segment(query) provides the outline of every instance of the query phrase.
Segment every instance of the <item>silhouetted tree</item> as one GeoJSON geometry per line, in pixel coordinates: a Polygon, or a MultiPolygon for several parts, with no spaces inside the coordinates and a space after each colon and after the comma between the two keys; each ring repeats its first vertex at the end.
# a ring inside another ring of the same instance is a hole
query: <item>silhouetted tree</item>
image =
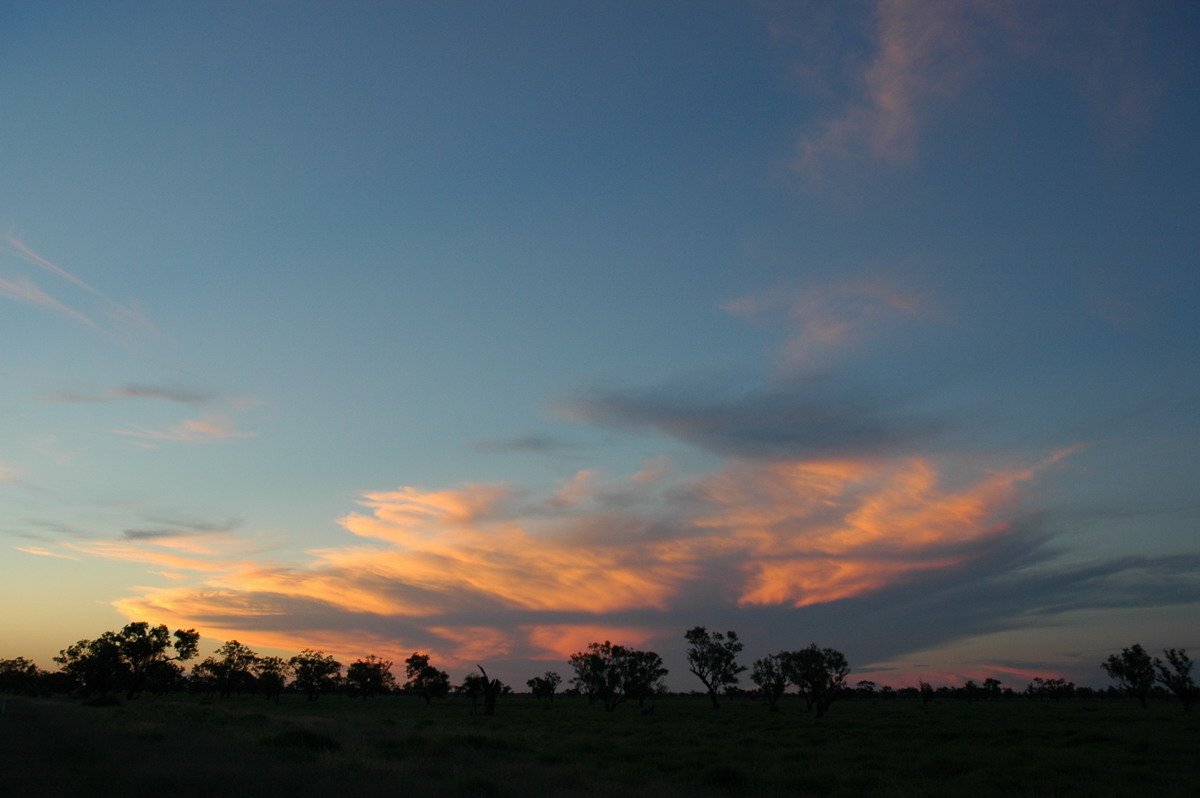
{"type": "Polygon", "coordinates": [[[572,654],[568,662],[577,674],[572,682],[588,695],[590,701],[600,698],[606,710],[611,712],[618,705],[628,698],[638,701],[639,707],[649,697],[665,690],[662,680],[668,671],[663,666],[661,656],[654,652],[637,650],[606,641],[590,643],[586,651],[572,654]]]}
{"type": "Polygon", "coordinates": [[[284,688],[290,667],[289,663],[281,657],[275,656],[266,656],[258,659],[254,664],[254,672],[257,689],[270,701],[278,702],[284,688]]]}
{"type": "Polygon", "coordinates": [[[84,694],[104,694],[123,688],[128,698],[134,698],[141,692],[152,674],[165,662],[182,661],[195,657],[200,636],[193,630],[178,630],[172,635],[165,625],[151,626],[146,622],[132,622],[118,632],[106,632],[94,640],[82,640],[62,651],[54,659],[75,681],[84,694]],[[174,648],[174,657],[168,654],[174,648]]]}
{"type": "Polygon", "coordinates": [[[599,697],[607,711],[612,711],[624,698],[624,683],[623,662],[625,650],[621,645],[614,646],[609,640],[602,643],[596,642],[589,644],[586,651],[573,653],[568,662],[575,671],[576,675],[572,681],[587,695],[590,703],[599,697]]]}
{"type": "Polygon", "coordinates": [[[788,684],[788,680],[780,654],[771,654],[754,662],[751,671],[751,679],[759,688],[761,694],[767,699],[770,711],[778,711],[778,700],[784,695],[788,684]]]}
{"type": "Polygon", "coordinates": [[[629,648],[624,648],[620,663],[623,677],[623,691],[627,697],[637,702],[639,707],[643,707],[645,699],[664,693],[666,689],[663,679],[669,671],[663,666],[663,661],[660,655],[652,651],[646,651],[629,648]]]}
{"type": "Polygon", "coordinates": [[[979,690],[978,685],[972,680],[968,679],[963,686],[963,693],[969,705],[976,700],[979,690]]]}
{"type": "Polygon", "coordinates": [[[735,661],[743,646],[734,631],[709,633],[705,627],[698,626],[686,631],[685,636],[689,644],[687,659],[690,671],[699,678],[706,687],[714,709],[719,708],[718,693],[738,683],[738,674],[746,670],[745,666],[740,665],[735,661]]]}
{"type": "Polygon", "coordinates": [[[1045,680],[1044,688],[1053,700],[1066,700],[1074,697],[1076,687],[1074,683],[1061,677],[1056,677],[1045,680]]]}
{"type": "Polygon", "coordinates": [[[478,698],[484,694],[484,677],[477,674],[469,673],[464,678],[461,684],[454,688],[455,694],[465,696],[471,699],[473,714],[477,706],[478,698]]]}
{"type": "Polygon", "coordinates": [[[166,662],[185,661],[194,657],[198,651],[199,635],[195,630],[177,630],[171,636],[165,624],[152,627],[146,622],[135,622],[125,626],[118,635],[117,642],[119,651],[128,668],[128,681],[127,696],[131,698],[139,694],[153,674],[166,662]],[[169,656],[167,652],[173,648],[176,656],[169,656]]]}
{"type": "Polygon", "coordinates": [[[113,632],[107,632],[93,640],[82,640],[61,651],[53,660],[61,666],[61,671],[72,678],[75,688],[84,695],[107,695],[117,690],[125,676],[126,670],[113,632]]]}
{"type": "Polygon", "coordinates": [[[935,690],[931,685],[921,680],[919,680],[917,691],[918,692],[918,696],[923,706],[931,702],[935,696],[935,690]]]}
{"type": "Polygon", "coordinates": [[[373,654],[352,663],[348,668],[345,680],[348,687],[353,693],[360,694],[364,700],[373,695],[380,693],[386,693],[395,687],[395,679],[391,672],[392,662],[380,659],[373,654]]]}
{"type": "Polygon", "coordinates": [[[253,681],[253,668],[258,659],[257,653],[235,640],[230,640],[217,649],[214,655],[193,666],[193,674],[201,679],[210,680],[223,699],[229,697],[234,690],[240,691],[251,688],[253,681]]]}
{"type": "Polygon", "coordinates": [[[187,689],[188,683],[184,675],[184,668],[175,661],[164,660],[154,663],[149,667],[143,687],[145,691],[155,695],[160,695],[187,689]]]}
{"type": "Polygon", "coordinates": [[[986,678],[983,684],[983,688],[987,696],[991,699],[998,698],[1000,694],[1001,682],[994,678],[986,678]]]}
{"type": "Polygon", "coordinates": [[[1191,674],[1192,662],[1183,649],[1167,649],[1163,651],[1167,662],[1155,658],[1154,663],[1157,674],[1157,681],[1170,690],[1179,698],[1185,712],[1190,710],[1200,692],[1193,680],[1191,674]]]}
{"type": "Polygon", "coordinates": [[[843,653],[831,648],[820,648],[814,643],[808,647],[794,652],[784,652],[780,655],[788,680],[795,685],[805,697],[809,708],[817,707],[817,718],[822,717],[839,695],[845,684],[850,668],[843,653]]]}
{"type": "Polygon", "coordinates": [[[421,695],[428,705],[436,697],[445,697],[449,692],[450,686],[448,673],[437,669],[429,663],[429,655],[414,652],[410,657],[405,660],[407,681],[401,688],[407,692],[421,695]]]}
{"type": "Polygon", "coordinates": [[[543,697],[548,697],[552,703],[556,692],[562,680],[560,675],[553,671],[546,671],[543,676],[535,677],[527,681],[527,685],[530,689],[535,698],[539,700],[543,697]]]}
{"type": "Polygon", "coordinates": [[[336,688],[340,677],[341,665],[334,657],[323,652],[305,648],[301,653],[290,658],[289,664],[295,676],[294,687],[307,695],[308,701],[316,700],[322,692],[327,692],[336,688]]]}
{"type": "Polygon", "coordinates": [[[1026,689],[1026,695],[1033,698],[1042,699],[1048,698],[1056,701],[1073,698],[1077,689],[1074,683],[1061,678],[1052,678],[1046,679],[1036,676],[1026,689]]]}
{"type": "Polygon", "coordinates": [[[43,680],[44,673],[37,667],[35,663],[22,657],[0,660],[0,693],[6,693],[16,695],[34,695],[40,692],[40,684],[43,680]]]}
{"type": "Polygon", "coordinates": [[[590,705],[605,692],[608,679],[606,660],[607,654],[611,652],[611,643],[607,641],[603,644],[592,642],[586,651],[573,653],[569,658],[569,664],[576,674],[571,681],[572,686],[585,695],[590,705]]]}
{"type": "Polygon", "coordinates": [[[1139,644],[1135,644],[1130,648],[1124,648],[1120,655],[1111,655],[1101,666],[1110,677],[1116,681],[1125,692],[1139,700],[1145,708],[1147,697],[1154,684],[1155,676],[1152,658],[1139,644]]]}

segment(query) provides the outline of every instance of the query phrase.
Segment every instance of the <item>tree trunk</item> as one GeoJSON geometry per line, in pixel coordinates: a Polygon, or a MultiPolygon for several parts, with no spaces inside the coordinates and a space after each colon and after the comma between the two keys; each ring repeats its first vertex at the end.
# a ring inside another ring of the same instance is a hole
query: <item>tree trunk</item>
{"type": "Polygon", "coordinates": [[[484,716],[494,716],[496,700],[500,689],[499,680],[491,680],[481,665],[477,665],[484,678],[483,686],[485,702],[484,716]]]}

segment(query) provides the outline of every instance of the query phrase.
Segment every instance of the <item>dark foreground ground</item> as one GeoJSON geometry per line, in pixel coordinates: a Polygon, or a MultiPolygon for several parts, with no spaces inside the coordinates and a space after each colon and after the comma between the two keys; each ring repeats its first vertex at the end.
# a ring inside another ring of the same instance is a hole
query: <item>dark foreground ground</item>
{"type": "Polygon", "coordinates": [[[475,714],[463,698],[424,704],[419,698],[389,697],[364,701],[333,696],[313,702],[289,695],[278,705],[245,695],[224,700],[195,697],[143,698],[116,706],[87,706],[63,700],[7,698],[0,719],[0,796],[153,796],[157,798],[351,796],[618,796],[622,798],[692,796],[1136,796],[1200,798],[1200,713],[1184,713],[1177,705],[1065,702],[934,703],[926,708],[915,702],[843,702],[819,721],[793,701],[774,714],[754,701],[728,702],[717,712],[703,699],[663,699],[650,715],[624,704],[611,715],[581,699],[560,698],[551,704],[522,697],[503,697],[494,718],[475,714]]]}

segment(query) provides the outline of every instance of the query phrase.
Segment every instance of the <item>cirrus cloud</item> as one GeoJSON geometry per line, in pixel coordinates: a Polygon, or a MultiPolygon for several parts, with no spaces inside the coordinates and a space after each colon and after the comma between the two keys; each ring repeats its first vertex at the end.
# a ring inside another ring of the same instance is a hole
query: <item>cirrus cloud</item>
{"type": "Polygon", "coordinates": [[[226,439],[256,437],[258,433],[239,431],[234,421],[226,415],[207,413],[198,418],[185,420],[175,426],[164,429],[157,429],[136,425],[114,431],[116,434],[138,439],[146,446],[153,447],[155,442],[206,443],[226,439]]]}
{"type": "Polygon", "coordinates": [[[1115,141],[1127,140],[1150,116],[1159,92],[1146,67],[1145,10],[1128,0],[1101,0],[1088,4],[1090,14],[1080,15],[1068,3],[996,3],[985,0],[876,0],[869,4],[777,4],[771,28],[777,41],[796,55],[795,71],[814,95],[849,96],[801,134],[796,168],[809,177],[818,178],[834,163],[856,160],[902,164],[916,158],[927,128],[935,124],[940,109],[957,101],[987,76],[1031,68],[1039,71],[1043,81],[1063,82],[1074,91],[1115,141]],[[847,40],[845,30],[858,29],[860,36],[847,40]],[[839,91],[828,91],[829,84],[839,84],[839,91]]]}

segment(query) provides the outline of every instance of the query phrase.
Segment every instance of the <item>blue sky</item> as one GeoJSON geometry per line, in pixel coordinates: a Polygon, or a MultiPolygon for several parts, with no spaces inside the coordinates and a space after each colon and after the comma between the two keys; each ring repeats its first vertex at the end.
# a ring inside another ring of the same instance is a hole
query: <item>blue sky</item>
{"type": "Polygon", "coordinates": [[[480,660],[517,685],[599,638],[658,650],[684,688],[683,631],[695,624],[740,631],[751,659],[814,642],[843,649],[858,675],[896,684],[994,677],[1019,687],[1037,674],[1103,684],[1098,662],[1125,645],[1198,648],[1200,415],[1200,268],[1200,10],[1188,2],[991,3],[881,0],[857,3],[8,3],[0,24],[0,595],[6,608],[0,656],[30,656],[46,667],[60,648],[135,618],[200,629],[208,646],[235,638],[265,653],[320,646],[345,658],[427,651],[457,677],[480,660]]]}

